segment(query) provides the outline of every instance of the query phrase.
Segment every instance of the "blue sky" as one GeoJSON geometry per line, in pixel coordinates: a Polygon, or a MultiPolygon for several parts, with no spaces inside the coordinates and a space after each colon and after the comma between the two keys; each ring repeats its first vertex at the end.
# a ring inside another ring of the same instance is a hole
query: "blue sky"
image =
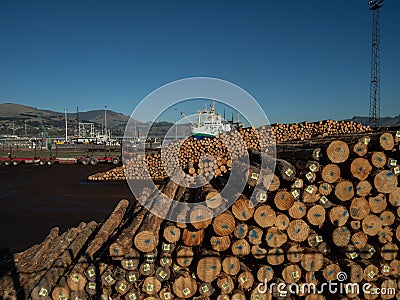
{"type": "MultiPolygon", "coordinates": [[[[110,109],[130,115],[139,101],[152,91],[169,82],[187,77],[206,76],[221,78],[238,85],[250,93],[261,105],[272,122],[290,122],[348,118],[357,115],[368,116],[370,70],[372,13],[365,0],[343,1],[299,0],[277,1],[207,1],[105,1],[101,0],[35,1],[0,1],[0,102],[13,102],[46,109],[75,111],[78,104],[80,110],[101,109],[106,105],[110,109]]],[[[381,12],[381,116],[394,116],[400,114],[400,0],[386,0],[381,12]]]]}

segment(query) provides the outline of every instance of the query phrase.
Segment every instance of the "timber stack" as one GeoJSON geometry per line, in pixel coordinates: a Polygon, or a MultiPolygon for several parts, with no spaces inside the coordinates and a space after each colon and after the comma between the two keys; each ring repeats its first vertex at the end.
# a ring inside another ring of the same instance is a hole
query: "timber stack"
{"type": "Polygon", "coordinates": [[[160,180],[168,177],[167,169],[171,166],[175,166],[179,165],[187,173],[189,182],[193,182],[193,177],[202,173],[207,178],[210,176],[224,176],[226,172],[231,171],[232,158],[239,157],[245,153],[247,149],[260,149],[259,141],[264,141],[266,147],[270,144],[282,144],[291,141],[301,141],[328,136],[369,132],[372,128],[350,121],[337,121],[327,120],[313,123],[306,122],[290,124],[274,124],[270,126],[263,126],[256,129],[252,127],[246,128],[240,128],[236,131],[219,135],[218,138],[197,139],[191,137],[183,141],[176,143],[171,143],[165,150],[164,160],[162,160],[161,153],[153,153],[149,154],[144,157],[133,154],[128,157],[124,162],[124,167],[118,167],[110,171],[99,173],[89,176],[88,180],[100,181],[119,180],[147,179],[160,180]],[[203,156],[208,155],[212,155],[213,159],[207,159],[203,156]],[[227,149],[227,143],[232,149],[227,149]],[[180,154],[175,156],[176,152],[180,154]],[[141,163],[144,159],[145,163],[141,163]]]}
{"type": "Polygon", "coordinates": [[[143,190],[140,201],[158,212],[156,216],[138,204],[128,210],[128,202],[122,201],[107,220],[101,224],[83,224],[60,235],[57,229],[52,230],[44,242],[14,257],[21,288],[17,291],[11,274],[4,276],[0,286],[0,291],[7,291],[7,295],[0,295],[7,299],[19,292],[34,299],[217,299],[221,300],[238,299],[328,299],[328,291],[323,295],[300,289],[305,284],[319,286],[328,281],[359,284],[360,291],[344,288],[332,296],[336,299],[392,299],[400,297],[400,261],[398,255],[400,244],[400,190],[398,178],[400,171],[400,131],[374,133],[304,141],[291,150],[279,151],[274,173],[262,172],[260,166],[261,159],[272,159],[256,148],[248,149],[251,164],[245,179],[246,187],[230,207],[219,193],[227,182],[230,172],[214,178],[202,187],[186,188],[168,180],[160,189],[164,194],[178,202],[199,203],[198,207],[181,213],[190,223],[167,221],[174,207],[164,203],[162,198],[148,190],[143,190]],[[227,207],[224,213],[208,218],[220,207],[227,207]],[[292,283],[297,283],[297,295],[291,294],[289,288],[292,283]],[[374,288],[388,291],[386,295],[373,294],[374,288]],[[263,283],[275,283],[271,289],[264,290],[263,283]],[[372,294],[365,293],[361,288],[367,283],[372,294]],[[343,271],[348,277],[336,280],[343,271]]]}

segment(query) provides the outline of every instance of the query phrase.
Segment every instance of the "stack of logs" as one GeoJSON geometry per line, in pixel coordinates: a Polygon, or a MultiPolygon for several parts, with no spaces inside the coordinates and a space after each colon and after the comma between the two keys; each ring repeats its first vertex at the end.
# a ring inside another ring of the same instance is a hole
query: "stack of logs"
{"type": "MultiPolygon", "coordinates": [[[[397,256],[400,243],[400,189],[398,180],[400,152],[400,131],[365,135],[349,143],[341,139],[321,141],[317,147],[309,148],[307,143],[277,160],[274,174],[260,172],[259,165],[262,159],[272,159],[256,149],[248,149],[252,165],[245,179],[246,187],[235,203],[223,213],[208,220],[204,218],[217,208],[226,205],[226,200],[217,193],[223,188],[229,174],[216,178],[202,188],[184,188],[169,180],[161,189],[163,193],[179,202],[203,202],[207,204],[186,213],[191,223],[171,222],[152,214],[141,206],[135,207],[125,214],[128,204],[123,200],[101,227],[93,223],[69,231],[60,237],[54,231],[42,244],[14,256],[23,292],[35,299],[205,299],[234,300],[257,299],[295,299],[299,296],[309,300],[330,298],[328,289],[324,294],[314,294],[307,289],[313,283],[319,288],[327,281],[344,284],[330,299],[388,299],[400,297],[400,261],[397,256]],[[359,283],[360,291],[344,286],[349,283],[359,283]],[[289,286],[297,283],[297,295],[290,294],[289,286]],[[276,284],[270,289],[264,290],[264,281],[276,284]],[[362,284],[368,284],[371,294],[363,293],[362,284]],[[256,195],[257,204],[251,203],[252,195],[256,195]],[[386,295],[375,294],[380,288],[386,295]],[[85,230],[92,232],[89,238],[85,230]]],[[[155,208],[161,200],[145,189],[140,197],[155,208]]],[[[0,290],[13,294],[15,278],[0,282],[0,290]]],[[[163,206],[164,214],[172,213],[171,208],[163,206]]]]}
{"type": "Polygon", "coordinates": [[[328,120],[324,121],[310,123],[306,122],[290,124],[276,124],[272,125],[272,129],[276,138],[277,142],[280,143],[291,140],[296,140],[298,139],[303,140],[319,136],[335,135],[357,133],[362,133],[371,131],[371,128],[368,126],[363,126],[362,124],[351,121],[341,121],[328,120]]]}
{"type": "Polygon", "coordinates": [[[263,141],[267,147],[270,143],[276,143],[280,144],[292,140],[304,140],[314,137],[343,134],[358,133],[362,133],[370,131],[370,127],[352,122],[327,120],[313,123],[306,122],[291,124],[274,124],[270,126],[263,126],[256,129],[252,127],[246,128],[241,128],[234,132],[219,135],[218,138],[208,138],[199,140],[191,137],[183,141],[171,144],[165,148],[166,166],[162,161],[160,153],[153,153],[145,156],[146,166],[140,162],[144,157],[138,157],[133,153],[124,163],[124,169],[119,167],[109,171],[95,174],[87,178],[90,180],[105,181],[110,180],[124,180],[126,176],[127,180],[139,179],[149,179],[149,177],[155,180],[162,179],[167,177],[167,173],[165,169],[169,165],[179,165],[189,175],[189,179],[196,175],[202,174],[206,177],[210,174],[217,176],[223,175],[231,169],[232,158],[243,155],[247,149],[251,148],[260,150],[260,146],[259,141],[263,141]],[[200,158],[207,154],[212,155],[216,160],[205,162],[205,166],[200,158]],[[234,149],[227,149],[226,144],[228,144],[234,149]],[[180,153],[175,159],[174,155],[175,153],[180,153]],[[148,177],[145,169],[148,169],[148,177]]]}

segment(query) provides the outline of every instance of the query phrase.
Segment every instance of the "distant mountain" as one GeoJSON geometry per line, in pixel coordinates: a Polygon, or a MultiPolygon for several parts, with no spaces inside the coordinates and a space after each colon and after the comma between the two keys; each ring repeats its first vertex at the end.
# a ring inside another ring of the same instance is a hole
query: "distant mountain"
{"type": "MultiPolygon", "coordinates": [[[[383,127],[395,127],[400,126],[400,115],[393,117],[382,117],[378,123],[378,126],[383,127]]],[[[360,123],[364,125],[368,125],[369,122],[369,118],[367,117],[356,116],[351,119],[350,120],[354,122],[360,123]]]]}
{"type": "MultiPolygon", "coordinates": [[[[42,134],[44,127],[50,136],[63,136],[65,132],[65,124],[64,113],[40,109],[23,105],[10,103],[0,103],[0,134],[5,135],[15,134],[21,136],[25,136],[25,125],[26,127],[26,132],[29,136],[42,134]]],[[[73,135],[77,134],[78,128],[78,117],[80,122],[94,123],[96,132],[101,132],[104,125],[104,110],[93,110],[89,111],[76,113],[67,113],[69,131],[69,135],[73,135]]],[[[125,127],[129,119],[129,117],[121,113],[115,112],[111,110],[107,110],[107,127],[112,130],[113,136],[123,136],[125,127]]],[[[162,122],[151,125],[151,122],[144,123],[136,122],[138,132],[146,132],[152,125],[151,135],[165,134],[172,124],[167,122],[162,122]]]]}
{"type": "MultiPolygon", "coordinates": [[[[121,113],[116,112],[109,110],[107,110],[107,125],[110,127],[121,127],[119,126],[125,127],[129,119],[129,117],[121,113]]],[[[79,120],[83,120],[95,123],[102,125],[104,122],[104,110],[93,110],[91,111],[83,112],[79,112],[79,120]]],[[[76,113],[67,114],[69,118],[75,118],[76,120],[77,115],[76,113]]]]}

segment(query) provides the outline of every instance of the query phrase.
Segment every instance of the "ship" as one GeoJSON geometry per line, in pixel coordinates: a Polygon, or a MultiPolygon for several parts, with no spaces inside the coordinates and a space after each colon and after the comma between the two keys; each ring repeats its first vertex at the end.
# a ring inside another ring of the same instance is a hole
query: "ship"
{"type": "Polygon", "coordinates": [[[228,122],[222,119],[221,115],[217,114],[215,111],[215,104],[213,101],[209,110],[205,109],[197,112],[197,124],[192,122],[191,131],[192,136],[198,139],[203,138],[207,138],[214,137],[222,133],[230,131],[233,129],[233,122],[228,122]]]}

